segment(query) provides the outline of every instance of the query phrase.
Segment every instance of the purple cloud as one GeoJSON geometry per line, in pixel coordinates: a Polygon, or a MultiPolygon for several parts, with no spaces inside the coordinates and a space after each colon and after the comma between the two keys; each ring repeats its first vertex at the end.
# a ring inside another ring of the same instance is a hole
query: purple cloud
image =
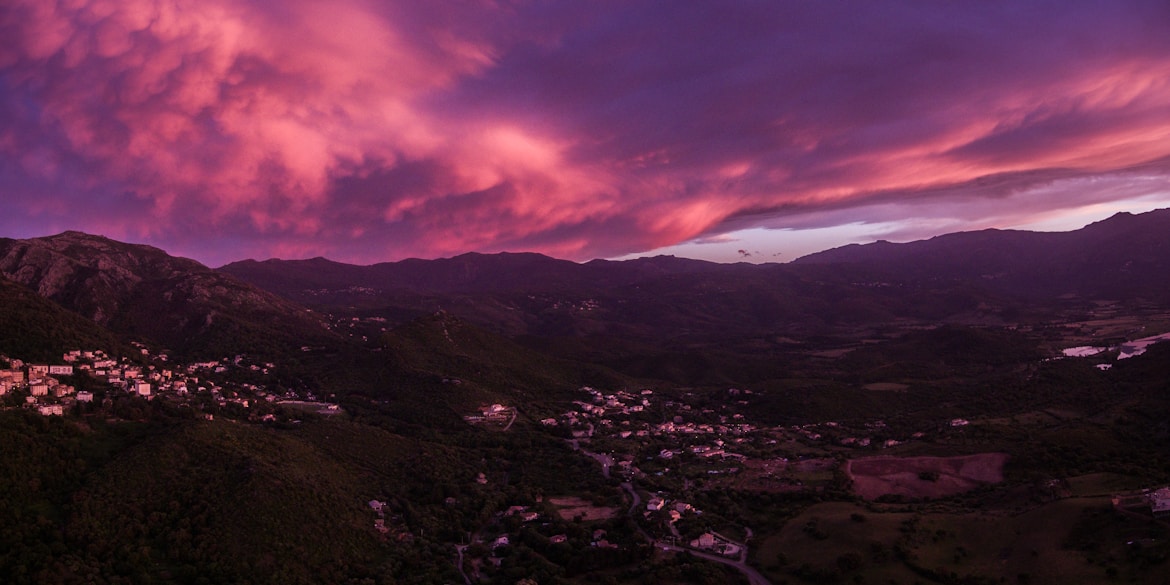
{"type": "Polygon", "coordinates": [[[1117,197],[1139,197],[1163,188],[1170,152],[1170,12],[1164,2],[936,3],[925,2],[741,3],[603,2],[572,6],[541,2],[464,2],[454,5],[348,0],[327,5],[299,0],[277,6],[246,0],[215,0],[178,9],[162,1],[82,2],[67,7],[42,0],[14,0],[0,9],[0,226],[13,236],[77,228],[150,243],[215,264],[249,256],[327,256],[360,262],[476,251],[532,250],[575,259],[621,255],[694,240],[718,241],[741,229],[821,227],[880,219],[891,209],[913,208],[933,226],[987,226],[1117,197]],[[1091,192],[1094,177],[1111,186],[1095,194],[1091,192]]]}

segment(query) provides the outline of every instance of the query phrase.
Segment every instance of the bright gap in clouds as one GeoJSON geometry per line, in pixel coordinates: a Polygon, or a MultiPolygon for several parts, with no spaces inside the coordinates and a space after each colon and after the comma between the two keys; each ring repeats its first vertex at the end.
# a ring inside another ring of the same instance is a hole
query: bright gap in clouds
{"type": "MultiPolygon", "coordinates": [[[[905,205],[883,206],[902,209],[905,219],[886,221],[857,221],[833,226],[801,228],[750,228],[702,238],[641,253],[614,258],[620,260],[666,255],[718,262],[749,262],[753,263],[788,262],[809,254],[851,244],[866,244],[881,240],[908,242],[960,231],[971,231],[989,228],[1050,232],[1073,231],[1121,212],[1137,214],[1170,207],[1170,188],[1146,195],[1121,200],[1094,203],[1047,212],[993,225],[960,219],[921,214],[917,216],[905,205]]],[[[876,215],[888,217],[892,215],[889,211],[876,215]]]]}
{"type": "Polygon", "coordinates": [[[615,258],[621,260],[662,255],[670,255],[723,263],[738,262],[764,263],[771,262],[788,262],[802,256],[827,249],[852,243],[865,243],[877,240],[894,229],[894,224],[886,222],[880,223],[856,222],[838,226],[806,229],[779,229],[755,228],[733,231],[718,237],[695,240],[642,253],[615,258]]]}
{"type": "Polygon", "coordinates": [[[1125,212],[1137,214],[1159,209],[1170,208],[1170,188],[1166,191],[1140,198],[1089,205],[1074,209],[1066,210],[1052,217],[1033,222],[1017,225],[1011,229],[1051,232],[1072,231],[1094,222],[1105,219],[1117,213],[1125,212]]]}

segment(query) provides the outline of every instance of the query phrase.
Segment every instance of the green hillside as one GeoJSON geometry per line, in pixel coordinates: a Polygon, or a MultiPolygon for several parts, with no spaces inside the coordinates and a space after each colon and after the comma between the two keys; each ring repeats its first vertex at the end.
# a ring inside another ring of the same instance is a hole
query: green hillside
{"type": "Polygon", "coordinates": [[[59,360],[63,352],[85,348],[112,351],[121,346],[116,336],[89,320],[56,305],[22,286],[0,278],[0,354],[36,361],[59,360]]]}

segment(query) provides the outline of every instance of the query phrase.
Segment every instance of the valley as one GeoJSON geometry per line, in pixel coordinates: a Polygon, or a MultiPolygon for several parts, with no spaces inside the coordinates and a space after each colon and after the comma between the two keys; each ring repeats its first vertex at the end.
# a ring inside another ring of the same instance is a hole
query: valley
{"type": "MultiPolygon", "coordinates": [[[[360,267],[320,260],[248,262],[213,270],[142,247],[70,233],[50,239],[1,242],[0,396],[0,574],[11,583],[518,583],[963,583],[1166,582],[1170,537],[1148,490],[1170,484],[1170,343],[1157,343],[1170,329],[1170,302],[1156,270],[1125,295],[1097,283],[1101,262],[1127,262],[1103,251],[1090,265],[1032,272],[989,251],[969,271],[944,248],[919,252],[908,266],[897,255],[930,244],[884,245],[781,265],[723,265],[669,258],[575,264],[535,255],[481,255],[360,267]]],[[[1074,234],[1082,248],[1095,232],[1125,233],[1108,221],[1074,234]]],[[[1170,232],[1159,222],[1141,237],[1165,240],[1170,232]]],[[[1133,258],[1134,265],[1155,266],[1160,258],[1133,258]]],[[[979,234],[991,250],[998,234],[979,234]]]]}

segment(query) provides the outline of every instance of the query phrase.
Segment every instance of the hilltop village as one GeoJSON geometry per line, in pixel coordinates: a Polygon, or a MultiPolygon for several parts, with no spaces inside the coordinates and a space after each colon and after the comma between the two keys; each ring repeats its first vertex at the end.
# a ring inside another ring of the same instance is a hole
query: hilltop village
{"type": "Polygon", "coordinates": [[[182,365],[171,363],[167,355],[152,353],[145,345],[135,343],[138,355],[116,356],[99,349],[74,350],[64,353],[58,363],[26,363],[23,359],[0,356],[0,399],[6,408],[28,408],[46,416],[58,416],[88,412],[100,407],[112,407],[118,398],[132,398],[150,401],[162,399],[181,407],[194,409],[208,419],[222,412],[233,418],[266,421],[276,420],[275,405],[287,405],[300,407],[326,414],[339,411],[338,405],[321,402],[311,391],[275,390],[265,380],[276,365],[269,362],[256,362],[243,354],[215,361],[196,362],[182,365]]]}

